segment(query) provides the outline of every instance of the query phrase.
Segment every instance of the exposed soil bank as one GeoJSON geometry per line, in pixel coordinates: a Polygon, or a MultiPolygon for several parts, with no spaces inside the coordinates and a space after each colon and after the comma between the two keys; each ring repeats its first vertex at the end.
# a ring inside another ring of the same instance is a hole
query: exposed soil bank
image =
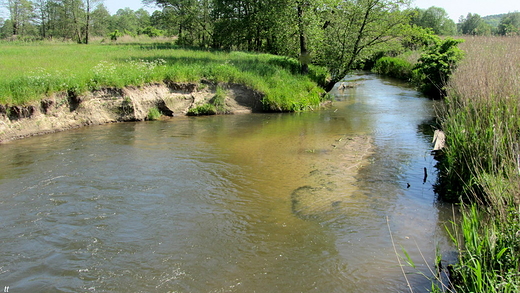
{"type": "MultiPolygon", "coordinates": [[[[59,93],[40,101],[22,106],[16,106],[0,105],[0,143],[35,135],[56,132],[88,125],[127,121],[140,121],[145,120],[150,109],[156,107],[166,116],[185,115],[190,108],[206,103],[215,96],[216,85],[205,83],[196,84],[192,83],[156,83],[138,87],[128,87],[123,89],[109,88],[102,89],[82,95],[77,95],[73,93],[59,93]]],[[[241,85],[233,84],[224,85],[227,93],[225,104],[226,111],[232,114],[258,112],[262,109],[262,94],[241,85]]]]}

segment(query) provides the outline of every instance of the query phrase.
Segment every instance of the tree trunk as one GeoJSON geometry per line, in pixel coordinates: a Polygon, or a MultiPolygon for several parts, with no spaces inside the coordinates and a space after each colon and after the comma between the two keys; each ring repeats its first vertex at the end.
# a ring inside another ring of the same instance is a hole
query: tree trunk
{"type": "Polygon", "coordinates": [[[87,7],[86,19],[85,34],[85,39],[84,43],[87,44],[89,43],[89,33],[90,15],[90,0],[88,0],[86,1],[87,7]]]}
{"type": "Polygon", "coordinates": [[[308,74],[309,69],[308,66],[308,62],[309,54],[307,50],[304,26],[303,13],[304,15],[303,6],[303,2],[298,2],[298,8],[297,6],[298,14],[299,35],[300,41],[300,51],[301,73],[304,74],[308,74]]]}

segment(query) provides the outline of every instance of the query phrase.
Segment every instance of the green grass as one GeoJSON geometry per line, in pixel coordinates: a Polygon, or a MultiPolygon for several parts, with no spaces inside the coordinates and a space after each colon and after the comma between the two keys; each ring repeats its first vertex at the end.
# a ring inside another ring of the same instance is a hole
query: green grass
{"type": "Polygon", "coordinates": [[[309,76],[301,76],[295,69],[298,65],[296,60],[273,55],[238,52],[208,51],[196,49],[181,49],[167,43],[155,44],[123,44],[113,45],[93,44],[89,45],[61,44],[13,45],[2,43],[0,47],[0,104],[19,105],[41,99],[46,96],[60,91],[80,93],[105,87],[114,87],[137,86],[152,82],[170,81],[175,82],[198,82],[205,80],[216,83],[234,83],[243,84],[264,94],[265,109],[272,111],[299,111],[319,106],[324,93],[320,85],[324,85],[328,76],[325,69],[312,66],[309,76]]]}
{"type": "Polygon", "coordinates": [[[377,60],[372,71],[376,72],[376,73],[400,79],[407,80],[411,79],[412,75],[413,64],[406,60],[402,58],[398,57],[383,57],[377,60]]]}
{"type": "Polygon", "coordinates": [[[162,115],[162,114],[158,108],[156,107],[150,108],[147,114],[147,120],[154,121],[159,119],[162,115]]]}
{"type": "Polygon", "coordinates": [[[451,282],[455,292],[519,292],[520,288],[520,102],[520,55],[514,53],[520,50],[519,38],[478,37],[469,39],[461,46],[466,52],[467,56],[454,73],[448,85],[448,94],[443,107],[439,110],[440,124],[446,135],[446,148],[439,165],[440,176],[437,190],[446,200],[466,202],[462,206],[462,220],[453,230],[452,239],[459,249],[459,262],[451,267],[451,282]]]}

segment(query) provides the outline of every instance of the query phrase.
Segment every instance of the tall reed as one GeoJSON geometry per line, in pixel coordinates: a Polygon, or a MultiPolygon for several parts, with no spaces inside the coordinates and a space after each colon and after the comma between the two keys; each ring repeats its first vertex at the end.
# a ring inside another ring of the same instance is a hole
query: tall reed
{"type": "Polygon", "coordinates": [[[439,112],[441,126],[446,134],[446,148],[440,164],[440,176],[437,188],[446,198],[455,201],[459,199],[471,204],[462,206],[461,236],[452,238],[460,250],[459,263],[452,267],[451,274],[454,289],[458,292],[519,292],[520,288],[520,112],[520,38],[500,37],[469,37],[460,47],[466,51],[466,57],[454,73],[448,85],[448,96],[439,112]]]}

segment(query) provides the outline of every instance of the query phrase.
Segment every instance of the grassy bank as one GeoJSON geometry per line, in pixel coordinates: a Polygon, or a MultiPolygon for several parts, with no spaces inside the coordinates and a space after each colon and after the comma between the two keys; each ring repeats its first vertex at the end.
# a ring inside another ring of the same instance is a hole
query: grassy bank
{"type": "Polygon", "coordinates": [[[440,167],[441,174],[437,190],[448,200],[465,202],[462,222],[459,226],[461,233],[457,235],[453,234],[453,239],[459,248],[459,263],[450,268],[453,292],[520,292],[520,110],[519,106],[520,88],[520,38],[480,37],[469,38],[460,46],[466,53],[466,57],[452,76],[444,108],[439,111],[442,127],[446,134],[446,147],[440,167]]]}
{"type": "Polygon", "coordinates": [[[79,93],[104,87],[114,87],[137,86],[152,82],[198,82],[205,80],[216,83],[236,83],[243,84],[264,94],[264,105],[266,110],[275,111],[298,111],[319,106],[323,95],[323,90],[319,85],[326,84],[327,70],[311,66],[311,73],[307,76],[300,75],[298,61],[274,55],[237,52],[230,52],[181,49],[167,43],[131,44],[94,44],[90,45],[64,44],[42,44],[28,45],[0,43],[0,63],[3,67],[0,71],[0,104],[20,105],[31,101],[38,100],[49,94],[62,91],[79,93]]]}

